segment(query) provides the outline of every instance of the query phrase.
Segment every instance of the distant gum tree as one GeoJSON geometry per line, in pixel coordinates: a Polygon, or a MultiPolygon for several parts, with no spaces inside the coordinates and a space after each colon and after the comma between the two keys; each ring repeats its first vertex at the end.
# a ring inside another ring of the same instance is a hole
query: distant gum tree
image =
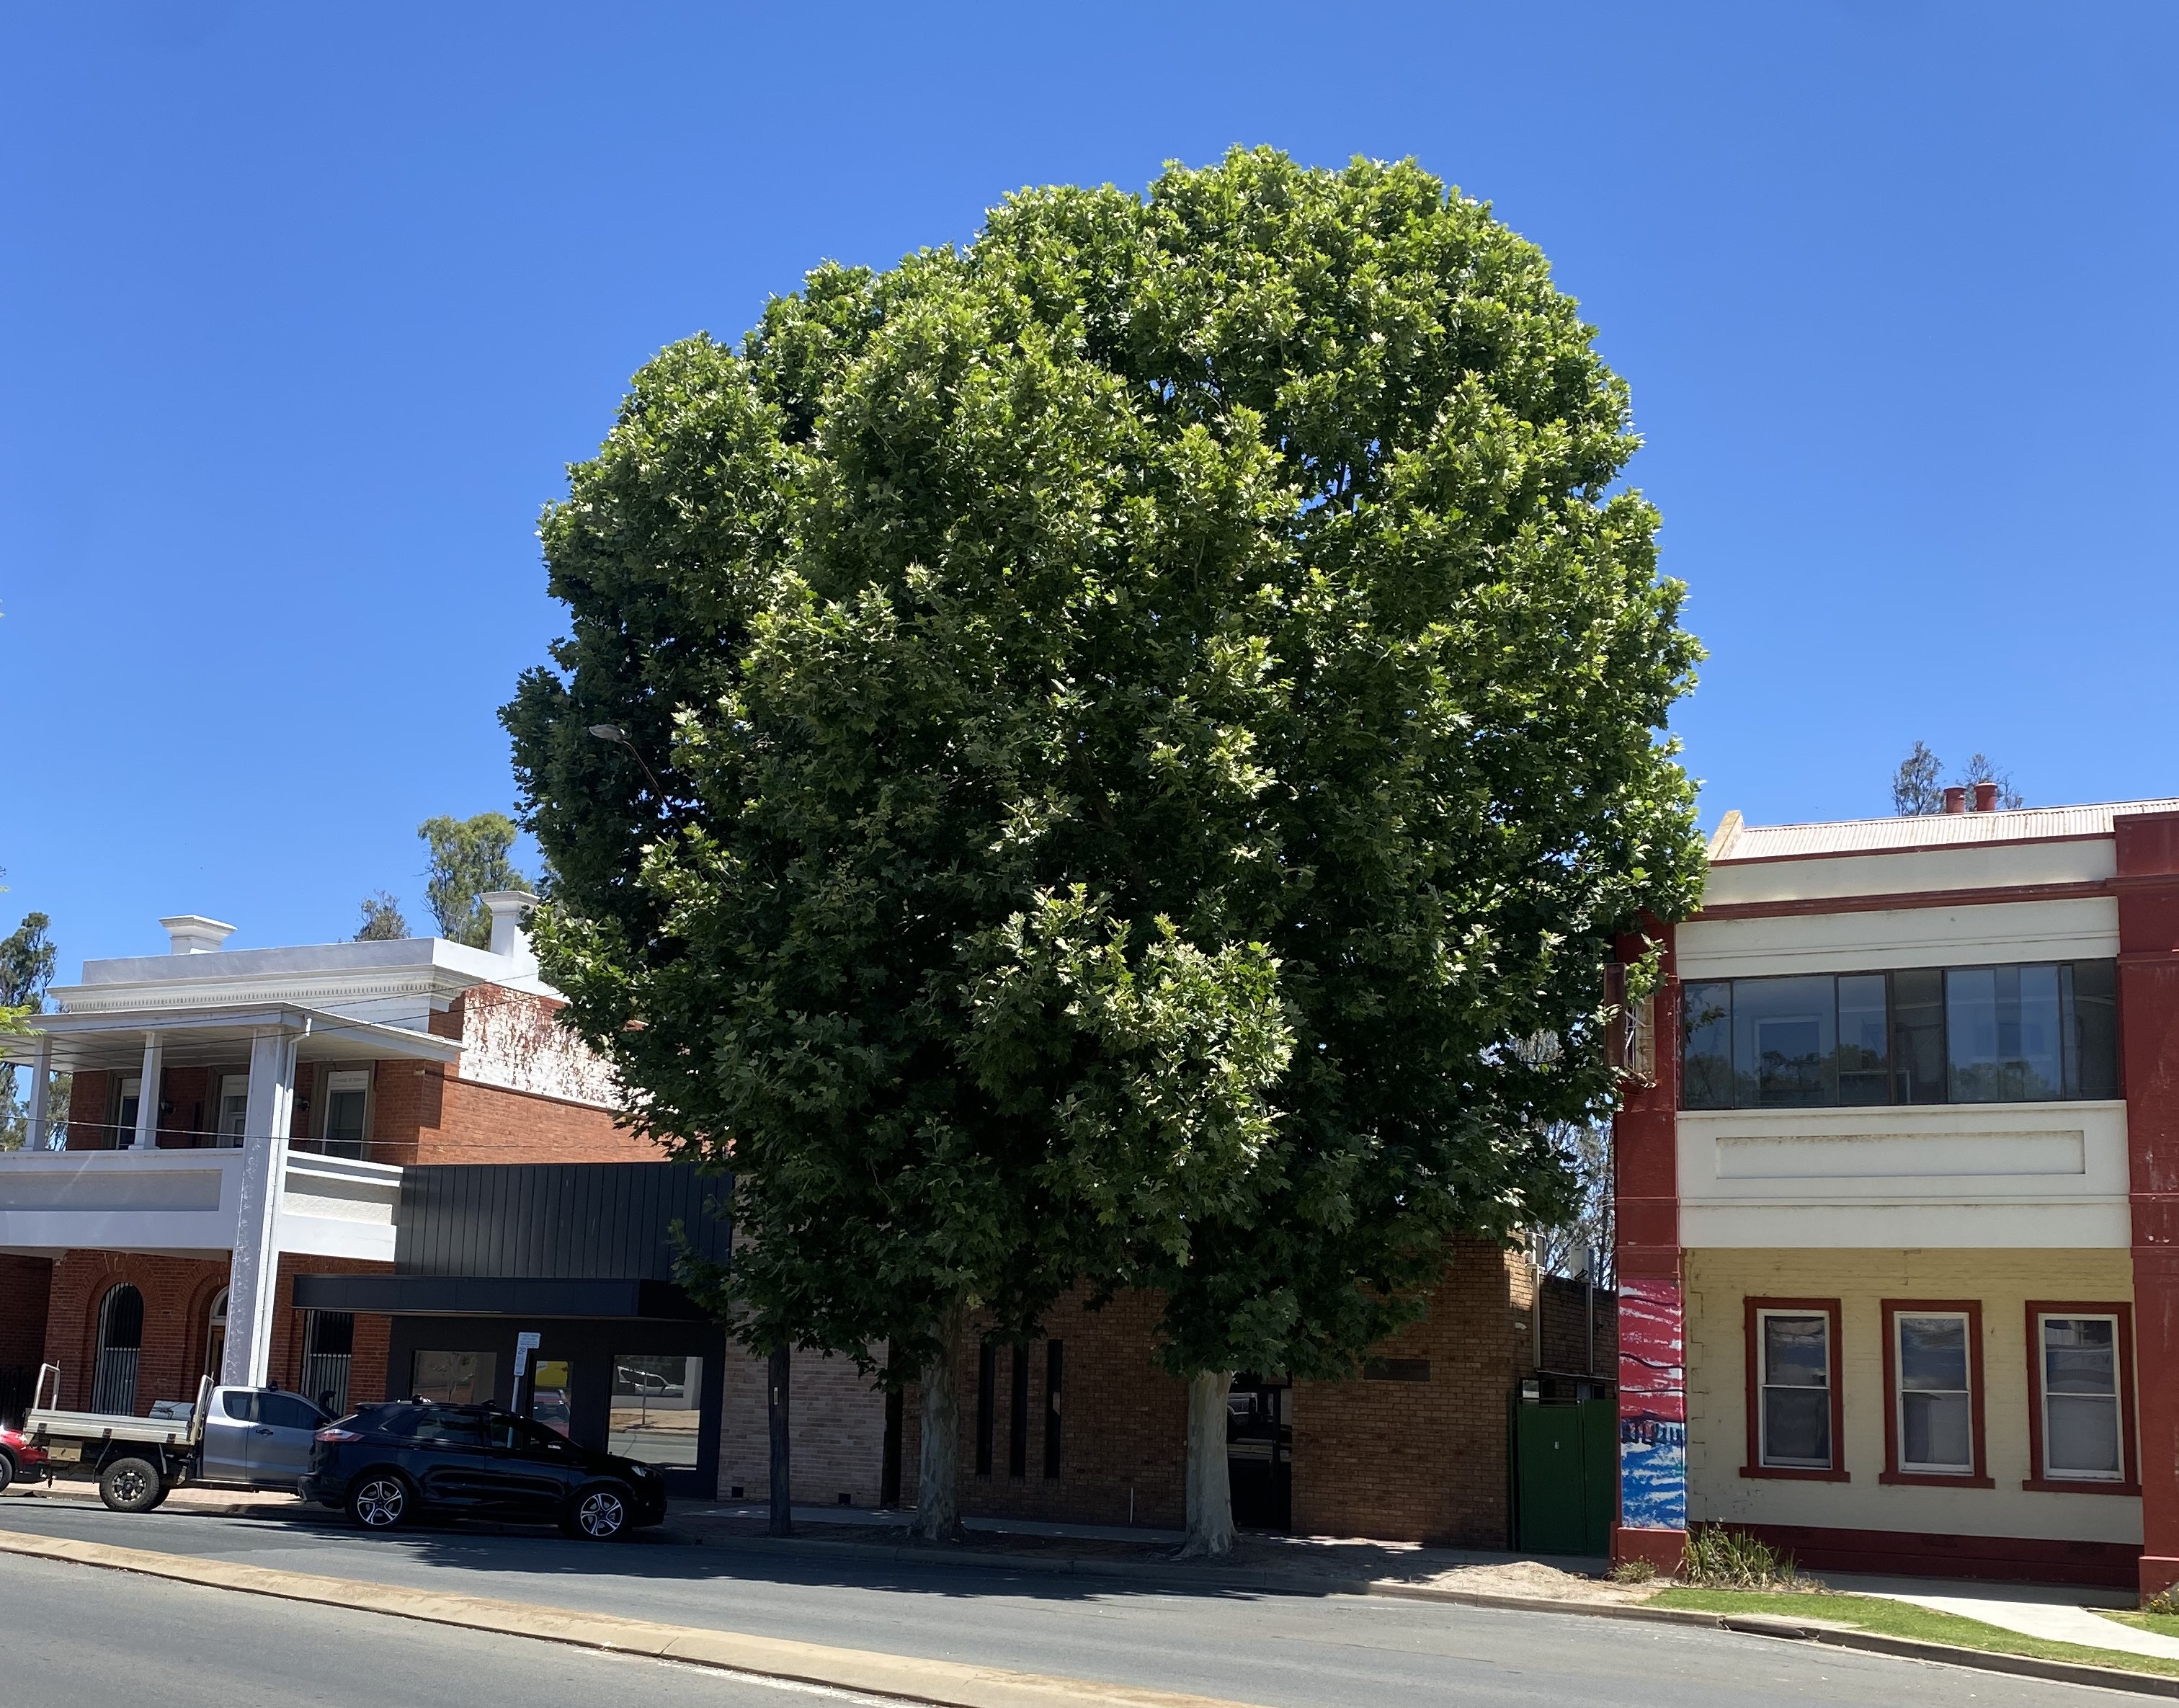
{"type": "MultiPolygon", "coordinates": [[[[491,932],[491,916],[480,897],[489,891],[528,888],[530,880],[511,863],[509,854],[518,827],[504,813],[484,812],[463,821],[442,815],[424,821],[417,833],[430,851],[425,893],[442,937],[479,948],[488,946],[491,932]]],[[[397,920],[406,935],[406,924],[394,906],[390,919],[381,913],[373,920],[373,902],[392,900],[382,893],[364,903],[365,921],[360,937],[368,936],[375,921],[382,933],[397,920]]]]}
{"type": "Polygon", "coordinates": [[[1625,394],[1536,249],[1412,163],[1311,171],[1263,149],[1161,177],[1148,193],[1047,188],[1010,197],[966,250],[925,250],[887,272],[821,267],[734,350],[700,336],[666,349],[638,375],[609,437],[543,519],[544,554],[572,629],[505,708],[528,822],[555,871],[535,936],[571,1020],[635,1090],[635,1119],[686,1156],[735,1169],[736,1252],[719,1307],[746,1344],[838,1349],[924,1396],[917,1529],[942,1538],[955,1524],[957,1353],[972,1312],[1021,1335],[1068,1289],[1155,1288],[1166,1300],[1159,1358],[1188,1384],[1189,1549],[1231,1548],[1224,1425],[1233,1371],[1336,1374],[1424,1305],[1453,1234],[1506,1239],[1575,1214],[1577,1193],[1552,1124],[1591,1119],[1609,1101],[1599,969],[1619,928],[1693,906],[1702,869],[1690,788],[1664,727],[1700,655],[1655,564],[1655,512],[1618,481],[1635,447],[1625,394]]]}

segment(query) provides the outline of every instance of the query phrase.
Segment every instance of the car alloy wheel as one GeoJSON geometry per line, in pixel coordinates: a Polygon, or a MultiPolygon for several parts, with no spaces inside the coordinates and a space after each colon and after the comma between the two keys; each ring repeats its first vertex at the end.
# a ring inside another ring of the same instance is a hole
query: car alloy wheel
{"type": "Polygon", "coordinates": [[[575,1515],[576,1528],[584,1537],[602,1541],[616,1537],[626,1525],[626,1509],[623,1499],[611,1489],[592,1489],[579,1497],[575,1515]]]}
{"type": "Polygon", "coordinates": [[[145,1459],[129,1456],[111,1463],[101,1477],[99,1491],[102,1501],[111,1510],[129,1513],[145,1513],[159,1504],[164,1494],[157,1469],[145,1459]]]}
{"type": "Polygon", "coordinates": [[[407,1511],[408,1491],[404,1485],[395,1476],[378,1476],[367,1480],[357,1489],[351,1503],[354,1517],[363,1527],[371,1530],[389,1530],[399,1525],[407,1511]]]}

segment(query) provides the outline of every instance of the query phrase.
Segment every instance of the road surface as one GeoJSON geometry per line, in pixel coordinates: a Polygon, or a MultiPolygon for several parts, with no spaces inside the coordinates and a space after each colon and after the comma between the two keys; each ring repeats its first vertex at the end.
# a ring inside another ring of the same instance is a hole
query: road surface
{"type": "MultiPolygon", "coordinates": [[[[441,1530],[370,1538],[332,1526],[168,1513],[129,1516],[14,1498],[0,1502],[0,1527],[161,1551],[850,1647],[1161,1688],[1280,1708],[1753,1708],[1753,1705],[1850,1704],[1858,1708],[1998,1708],[2121,1699],[2099,1691],[1704,1629],[1365,1597],[1176,1591],[1109,1579],[747,1555],[726,1547],[579,1545],[554,1537],[441,1530]]],[[[692,1704],[785,1703],[777,1689],[645,1662],[14,1557],[0,1556],[7,1708],[244,1708],[244,1705],[463,1703],[465,1708],[546,1700],[612,1705],[676,1694],[692,1704]]]]}

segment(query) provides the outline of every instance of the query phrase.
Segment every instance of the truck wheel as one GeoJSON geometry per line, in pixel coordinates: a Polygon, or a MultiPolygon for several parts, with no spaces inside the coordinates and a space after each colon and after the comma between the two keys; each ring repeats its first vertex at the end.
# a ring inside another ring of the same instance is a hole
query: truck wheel
{"type": "Polygon", "coordinates": [[[623,1491],[609,1486],[597,1485],[579,1491],[561,1523],[563,1533],[574,1539],[603,1541],[615,1540],[623,1533],[628,1525],[628,1508],[623,1491]]]}
{"type": "Polygon", "coordinates": [[[158,1469],[145,1458],[132,1456],[114,1459],[102,1473],[98,1485],[102,1501],[109,1509],[118,1512],[136,1513],[153,1510],[163,1497],[164,1491],[158,1469]]]}
{"type": "Polygon", "coordinates": [[[387,1531],[398,1528],[409,1518],[414,1504],[406,1480],[390,1470],[368,1473],[352,1489],[348,1503],[349,1516],[359,1526],[367,1530],[387,1531]]]}

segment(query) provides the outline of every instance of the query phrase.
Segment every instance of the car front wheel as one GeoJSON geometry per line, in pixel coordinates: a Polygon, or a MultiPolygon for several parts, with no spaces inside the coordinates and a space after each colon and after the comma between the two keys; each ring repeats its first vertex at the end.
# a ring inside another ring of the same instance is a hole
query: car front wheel
{"type": "Polygon", "coordinates": [[[412,1513],[414,1500],[408,1485],[401,1476],[387,1471],[366,1474],[352,1489],[348,1503],[349,1515],[360,1527],[370,1531],[390,1531],[405,1523],[412,1513]]]}
{"type": "Polygon", "coordinates": [[[15,1464],[12,1455],[5,1451],[0,1451],[0,1492],[3,1492],[12,1484],[15,1475],[15,1464]]]}
{"type": "Polygon", "coordinates": [[[618,1539],[628,1528],[630,1516],[626,1495],[621,1491],[604,1485],[581,1490],[573,1502],[562,1527],[569,1535],[584,1540],[604,1541],[618,1539]]]}

